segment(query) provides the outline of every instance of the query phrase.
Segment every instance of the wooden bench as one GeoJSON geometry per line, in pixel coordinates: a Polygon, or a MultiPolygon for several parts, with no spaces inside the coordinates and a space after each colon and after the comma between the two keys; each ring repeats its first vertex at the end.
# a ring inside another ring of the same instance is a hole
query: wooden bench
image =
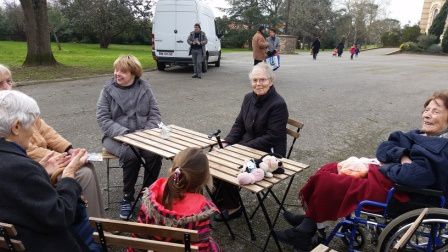
{"type": "Polygon", "coordinates": [[[191,246],[191,242],[197,242],[199,239],[198,231],[194,230],[155,225],[130,222],[115,220],[90,217],[90,223],[96,230],[93,235],[95,240],[101,244],[103,251],[107,252],[109,245],[121,247],[131,247],[137,249],[165,252],[183,252],[198,251],[198,246],[191,246]],[[140,238],[131,237],[123,234],[125,233],[129,234],[133,233],[141,235],[156,236],[166,238],[170,238],[174,240],[173,242],[169,242],[140,238]],[[178,243],[174,241],[181,241],[178,243]],[[114,234],[118,232],[120,234],[114,234]]]}
{"type": "Polygon", "coordinates": [[[330,248],[322,244],[319,244],[318,246],[314,248],[311,252],[337,252],[337,251],[330,248]]]}
{"type": "Polygon", "coordinates": [[[17,236],[17,232],[14,226],[15,225],[0,222],[0,248],[2,248],[11,251],[25,251],[25,247],[21,241],[12,238],[16,236],[17,236]]]}

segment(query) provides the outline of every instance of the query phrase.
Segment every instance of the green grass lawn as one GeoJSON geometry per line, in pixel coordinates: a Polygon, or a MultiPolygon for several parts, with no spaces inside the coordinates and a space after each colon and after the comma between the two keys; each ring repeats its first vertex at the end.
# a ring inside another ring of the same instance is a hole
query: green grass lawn
{"type": "Polygon", "coordinates": [[[151,69],[155,67],[155,63],[151,55],[151,47],[148,45],[117,45],[113,44],[109,46],[109,49],[100,49],[98,44],[90,44],[62,43],[62,50],[58,50],[57,45],[53,42],[52,48],[55,58],[62,65],[55,67],[21,67],[26,55],[27,48],[25,42],[0,41],[0,63],[7,65],[13,72],[14,80],[18,82],[32,80],[40,80],[55,79],[71,77],[80,77],[108,73],[112,73],[113,69],[112,66],[115,59],[122,54],[134,54],[141,62],[144,69],[151,69]]]}

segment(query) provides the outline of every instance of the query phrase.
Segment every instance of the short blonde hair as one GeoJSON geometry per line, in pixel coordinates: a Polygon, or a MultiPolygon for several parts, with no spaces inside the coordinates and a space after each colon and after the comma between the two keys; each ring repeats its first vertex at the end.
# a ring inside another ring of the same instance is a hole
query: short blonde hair
{"type": "Polygon", "coordinates": [[[124,71],[128,71],[133,75],[139,79],[142,75],[143,71],[142,66],[140,62],[135,56],[131,55],[120,55],[115,61],[113,65],[115,69],[119,69],[124,71]]]}

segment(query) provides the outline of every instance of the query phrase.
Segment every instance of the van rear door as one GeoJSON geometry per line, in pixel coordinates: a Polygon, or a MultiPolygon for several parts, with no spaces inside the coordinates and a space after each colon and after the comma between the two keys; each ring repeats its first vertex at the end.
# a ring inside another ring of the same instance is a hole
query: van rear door
{"type": "Polygon", "coordinates": [[[198,19],[197,14],[196,5],[190,2],[186,1],[179,1],[176,7],[176,29],[177,31],[176,36],[175,57],[184,58],[191,57],[187,55],[190,47],[187,42],[190,32],[194,30],[194,25],[198,19]]]}
{"type": "Polygon", "coordinates": [[[170,56],[174,56],[175,40],[175,20],[173,17],[174,14],[172,9],[168,8],[171,6],[158,6],[157,13],[155,18],[155,22],[158,25],[154,25],[154,39],[156,51],[156,55],[163,57],[170,56]]]}

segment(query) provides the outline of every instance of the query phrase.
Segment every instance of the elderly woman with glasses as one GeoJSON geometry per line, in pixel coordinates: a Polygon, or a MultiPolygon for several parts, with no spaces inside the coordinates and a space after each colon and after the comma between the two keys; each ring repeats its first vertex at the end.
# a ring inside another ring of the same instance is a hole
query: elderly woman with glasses
{"type": "MultiPolygon", "coordinates": [[[[225,145],[238,144],[244,145],[259,150],[266,152],[279,154],[285,157],[286,151],[286,126],[288,118],[288,111],[287,106],[283,98],[279,95],[274,87],[274,74],[270,66],[263,62],[254,66],[249,75],[251,83],[252,92],[245,95],[240,111],[229,133],[225,138],[225,145]]],[[[219,188],[220,195],[216,195],[217,202],[222,211],[222,215],[228,220],[240,217],[242,213],[242,209],[238,200],[239,196],[238,187],[222,181],[218,181],[216,186],[219,188]]],[[[215,221],[222,221],[221,216],[216,216],[215,221]]]]}
{"type": "MultiPolygon", "coordinates": [[[[11,90],[2,90],[0,94],[0,177],[2,181],[0,185],[0,221],[15,225],[19,234],[18,238],[22,240],[27,251],[81,251],[81,248],[70,231],[70,226],[74,222],[78,199],[81,193],[81,187],[74,178],[76,172],[86,161],[87,157],[86,150],[80,149],[73,154],[62,174],[61,180],[53,187],[45,168],[27,156],[26,151],[33,133],[33,126],[40,113],[39,107],[34,99],[20,92],[11,90]]],[[[48,167],[54,165],[51,158],[47,156],[42,164],[48,167]]]]}
{"type": "MultiPolygon", "coordinates": [[[[33,125],[33,134],[30,139],[30,142],[26,149],[28,156],[37,162],[41,162],[44,157],[51,154],[54,158],[58,160],[58,165],[46,168],[47,173],[51,176],[55,173],[59,173],[69,161],[71,156],[80,149],[73,147],[71,143],[62,136],[42,119],[39,117],[33,125]]],[[[81,186],[83,195],[88,203],[87,214],[92,217],[105,217],[105,213],[103,203],[101,192],[99,186],[99,181],[96,174],[95,169],[92,163],[86,162],[81,169],[76,172],[75,178],[81,186]]],[[[13,88],[12,75],[9,69],[3,65],[0,64],[0,90],[10,90],[13,88]]]]}

